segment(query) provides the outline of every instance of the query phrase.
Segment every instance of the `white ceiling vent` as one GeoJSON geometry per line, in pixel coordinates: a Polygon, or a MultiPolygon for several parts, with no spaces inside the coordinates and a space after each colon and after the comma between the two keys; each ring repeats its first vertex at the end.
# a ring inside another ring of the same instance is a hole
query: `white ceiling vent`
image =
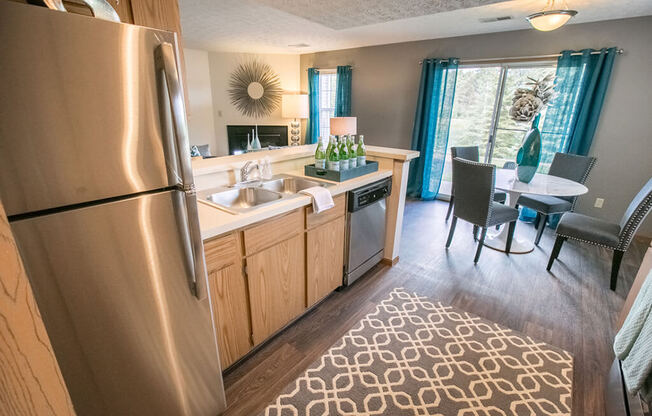
{"type": "Polygon", "coordinates": [[[482,23],[486,23],[497,22],[502,21],[511,20],[514,18],[511,16],[498,16],[500,17],[481,18],[478,20],[482,23]]]}

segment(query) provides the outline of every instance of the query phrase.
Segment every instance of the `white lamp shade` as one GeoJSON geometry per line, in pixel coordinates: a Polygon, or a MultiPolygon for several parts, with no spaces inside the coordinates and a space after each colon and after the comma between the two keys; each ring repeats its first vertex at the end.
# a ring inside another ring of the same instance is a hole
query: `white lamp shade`
{"type": "Polygon", "coordinates": [[[305,119],[309,117],[309,102],[307,94],[300,94],[296,95],[282,95],[282,118],[292,118],[305,119]]]}
{"type": "Polygon", "coordinates": [[[549,14],[543,14],[539,16],[529,18],[530,24],[536,29],[540,31],[551,31],[556,29],[564,25],[571,19],[572,15],[563,13],[554,14],[553,12],[549,14]]]}
{"type": "Polygon", "coordinates": [[[330,135],[340,135],[357,134],[357,117],[335,117],[330,119],[330,135]]]}

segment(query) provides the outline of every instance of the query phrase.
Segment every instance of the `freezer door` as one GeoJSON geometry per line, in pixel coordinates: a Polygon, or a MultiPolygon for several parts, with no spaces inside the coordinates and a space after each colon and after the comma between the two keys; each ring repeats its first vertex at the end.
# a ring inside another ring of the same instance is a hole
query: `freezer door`
{"type": "Polygon", "coordinates": [[[169,45],[176,60],[177,48],[174,34],[127,24],[123,24],[11,2],[1,1],[0,6],[0,77],[2,96],[0,103],[0,194],[8,216],[129,194],[181,184],[181,177],[174,137],[173,113],[184,115],[177,123],[186,124],[184,111],[171,110],[168,92],[182,94],[179,89],[170,88],[170,80],[159,66],[155,51],[163,44],[169,45]]]}
{"type": "Polygon", "coordinates": [[[36,299],[77,414],[82,415],[177,415],[216,416],[224,409],[224,393],[208,297],[198,301],[187,283],[193,279],[189,255],[185,214],[186,195],[179,191],[168,191],[17,221],[11,223],[36,299]]]}

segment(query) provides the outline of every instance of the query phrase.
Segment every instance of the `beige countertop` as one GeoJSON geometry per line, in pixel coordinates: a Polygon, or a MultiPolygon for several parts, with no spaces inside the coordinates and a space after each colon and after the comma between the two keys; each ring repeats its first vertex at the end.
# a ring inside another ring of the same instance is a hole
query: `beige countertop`
{"type": "MultiPolygon", "coordinates": [[[[200,200],[198,204],[199,217],[202,239],[205,240],[246,226],[293,210],[311,204],[311,197],[298,194],[273,204],[255,209],[247,213],[231,214],[200,200]]],[[[328,189],[334,196],[388,177],[392,177],[392,169],[380,169],[375,172],[342,182],[334,182],[319,179],[320,181],[329,183],[328,189]]],[[[302,171],[291,171],[283,173],[294,176],[305,177],[302,171]]]]}
{"type": "MultiPolygon", "coordinates": [[[[247,153],[238,155],[224,156],[216,158],[193,160],[192,165],[194,175],[204,175],[212,173],[232,170],[241,166],[246,162],[250,160],[256,160],[266,156],[272,162],[310,157],[315,153],[316,144],[310,145],[294,146],[271,150],[247,153]]],[[[366,147],[368,156],[405,161],[411,160],[419,156],[419,151],[383,147],[368,145],[366,147]]]]}

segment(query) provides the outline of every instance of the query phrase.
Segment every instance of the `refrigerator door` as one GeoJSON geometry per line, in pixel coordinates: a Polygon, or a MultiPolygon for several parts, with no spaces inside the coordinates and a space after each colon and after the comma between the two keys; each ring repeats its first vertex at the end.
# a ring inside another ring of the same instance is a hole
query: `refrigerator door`
{"type": "MultiPolygon", "coordinates": [[[[76,411],[80,415],[181,415],[216,416],[225,408],[225,400],[208,298],[197,300],[187,282],[192,279],[192,255],[187,247],[186,192],[167,191],[11,222],[12,227],[47,330],[76,411]]],[[[207,277],[201,269],[203,281],[207,277]]]]}
{"type": "Polygon", "coordinates": [[[11,2],[1,1],[0,6],[0,73],[2,96],[0,103],[0,195],[9,216],[173,186],[182,184],[168,99],[161,100],[163,79],[157,66],[156,51],[161,44],[171,44],[176,57],[175,34],[127,24],[123,24],[11,2]]]}

